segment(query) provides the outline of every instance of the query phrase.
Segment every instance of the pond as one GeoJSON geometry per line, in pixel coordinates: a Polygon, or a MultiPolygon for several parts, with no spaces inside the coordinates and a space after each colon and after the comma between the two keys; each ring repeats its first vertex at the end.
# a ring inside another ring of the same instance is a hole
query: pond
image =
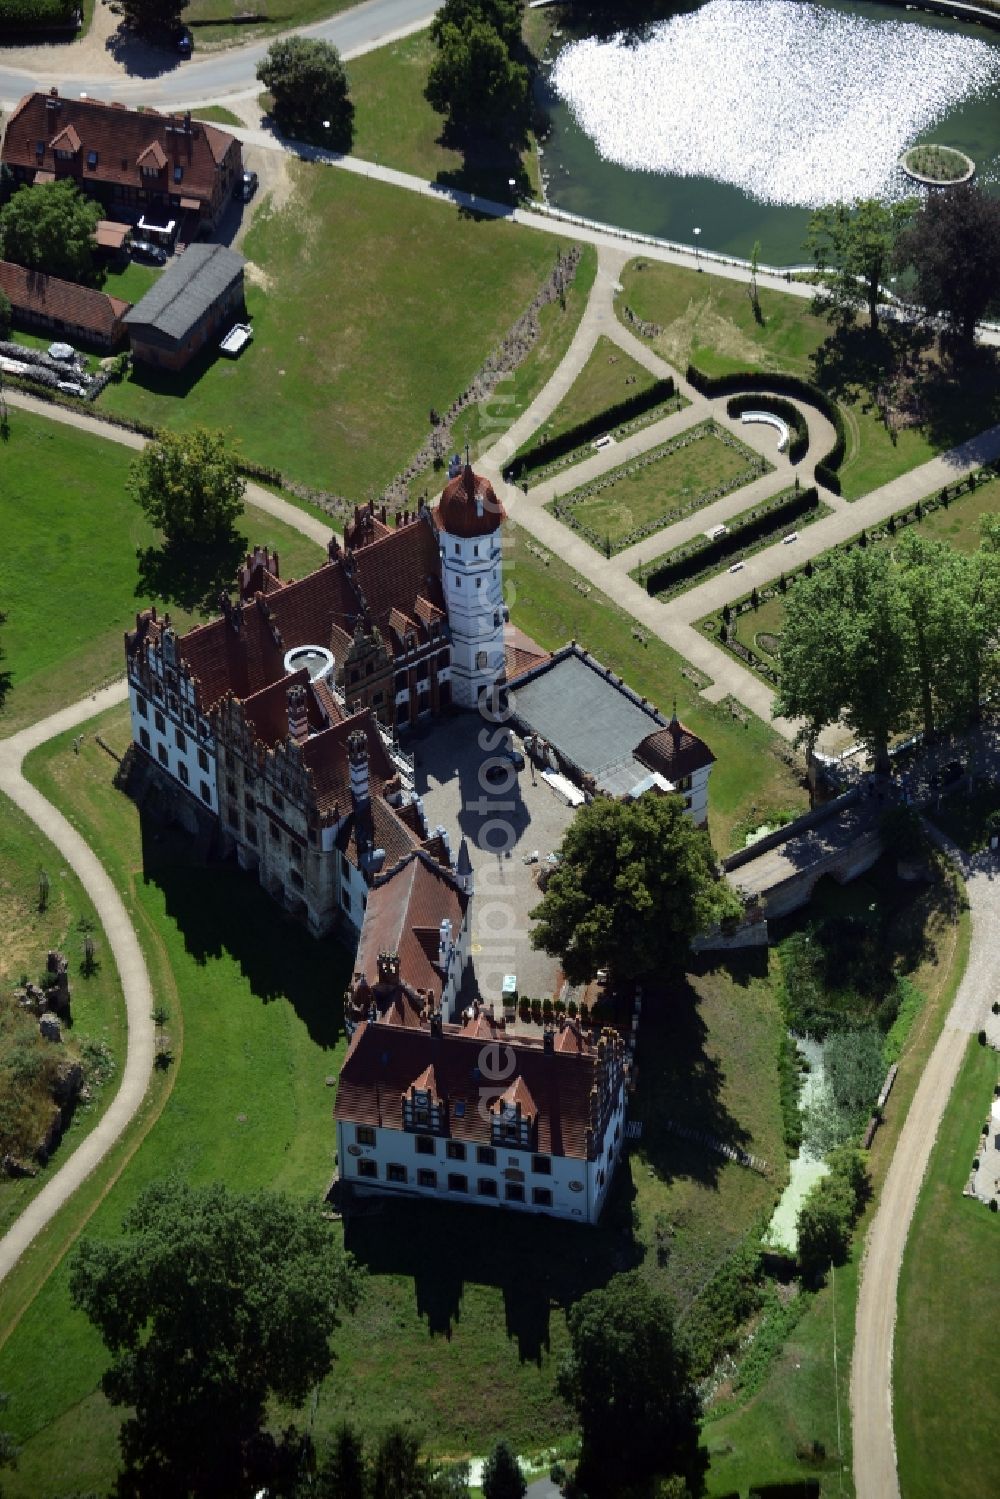
{"type": "Polygon", "coordinates": [[[707,0],[685,6],[638,37],[559,36],[553,39],[539,81],[539,96],[552,122],[542,158],[548,200],[559,209],[690,244],[720,252],[748,256],[757,240],[765,263],[801,264],[810,209],[824,202],[866,196],[899,198],[915,191],[897,164],[906,147],[928,140],[963,151],[976,162],[978,182],[1000,193],[1000,32],[890,5],[827,0],[707,0]]]}

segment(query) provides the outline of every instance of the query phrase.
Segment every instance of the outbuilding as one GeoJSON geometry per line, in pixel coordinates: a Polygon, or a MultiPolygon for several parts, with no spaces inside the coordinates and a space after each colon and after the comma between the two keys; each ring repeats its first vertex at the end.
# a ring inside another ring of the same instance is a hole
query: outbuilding
{"type": "Polygon", "coordinates": [[[219,244],[193,244],[172,260],[151,289],[125,318],[135,361],[171,370],[182,370],[221,329],[244,317],[244,257],[219,244]]]}

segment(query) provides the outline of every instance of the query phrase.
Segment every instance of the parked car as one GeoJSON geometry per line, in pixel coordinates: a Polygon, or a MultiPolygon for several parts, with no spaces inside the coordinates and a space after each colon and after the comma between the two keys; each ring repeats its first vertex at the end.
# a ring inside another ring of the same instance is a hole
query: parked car
{"type": "Polygon", "coordinates": [[[245,202],[249,202],[258,188],[259,181],[258,172],[246,169],[236,181],[234,196],[240,198],[245,202]]]}
{"type": "Polygon", "coordinates": [[[181,27],[176,32],[174,36],[174,43],[175,49],[180,56],[185,58],[190,57],[193,50],[193,39],[189,30],[185,27],[181,27]]]}
{"type": "Polygon", "coordinates": [[[150,261],[158,265],[165,265],[167,260],[167,254],[162,248],[146,240],[139,239],[131,241],[131,253],[133,257],[150,261]]]}
{"type": "Polygon", "coordinates": [[[220,340],[220,351],[230,357],[237,357],[252,339],[252,326],[248,324],[237,324],[220,340]]]}

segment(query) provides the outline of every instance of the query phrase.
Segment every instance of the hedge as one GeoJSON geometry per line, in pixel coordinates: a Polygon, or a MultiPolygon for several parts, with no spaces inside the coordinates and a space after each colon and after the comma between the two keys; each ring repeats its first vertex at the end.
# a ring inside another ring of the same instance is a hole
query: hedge
{"type": "Polygon", "coordinates": [[[808,425],[801,413],[792,403],[778,396],[742,394],[731,398],[727,404],[727,413],[732,419],[750,411],[763,411],[774,415],[786,423],[791,433],[788,456],[792,464],[798,464],[804,457],[808,449],[808,425]]]}
{"type": "Polygon", "coordinates": [[[800,400],[817,408],[832,423],[836,436],[833,446],[815,465],[815,481],[837,495],[842,492],[837,472],[846,454],[846,431],[839,405],[815,384],[793,375],[758,371],[750,371],[710,376],[689,364],[686,377],[694,388],[707,397],[715,397],[739,393],[748,389],[755,391],[770,391],[800,400]]]}
{"type": "Polygon", "coordinates": [[[671,376],[657,381],[647,390],[635,394],[617,403],[594,416],[578,423],[559,436],[542,441],[513,460],[508,471],[519,476],[545,466],[594,438],[606,433],[611,429],[648,411],[670,399],[674,393],[674,382],[671,376]]]}
{"type": "Polygon", "coordinates": [[[5,31],[64,28],[73,24],[77,12],[80,8],[80,0],[0,0],[0,32],[5,31]]]}
{"type": "Polygon", "coordinates": [[[759,539],[762,534],[781,529],[809,510],[818,507],[819,495],[815,486],[781,496],[767,509],[765,501],[746,522],[729,528],[724,536],[712,539],[703,533],[666,556],[646,580],[647,592],[652,595],[660,593],[691,575],[723,563],[735,553],[759,539]]]}

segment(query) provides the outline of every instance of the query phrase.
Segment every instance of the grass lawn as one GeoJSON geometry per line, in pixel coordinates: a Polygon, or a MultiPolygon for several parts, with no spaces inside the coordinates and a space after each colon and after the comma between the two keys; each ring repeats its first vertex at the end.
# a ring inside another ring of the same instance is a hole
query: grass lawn
{"type": "MultiPolygon", "coordinates": [[[[907,1110],[965,968],[969,939],[969,915],[963,904],[956,920],[932,889],[923,889],[896,913],[888,937],[897,952],[923,944],[923,956],[909,976],[926,997],[905,1044],[894,1089],[867,1160],[876,1194],[855,1232],[851,1260],[814,1296],[756,1394],[734,1408],[723,1403],[704,1425],[703,1437],[712,1459],[707,1482],[709,1496],[746,1492],[751,1484],[788,1482],[814,1474],[821,1479],[823,1499],[847,1499],[854,1493],[851,1451],[849,1385],[859,1267],[865,1237],[907,1110]],[[816,1464],[807,1453],[813,1441],[821,1443],[827,1455],[816,1464]]],[[[848,888],[857,899],[881,895],[871,876],[848,888]]],[[[927,1495],[944,1492],[940,1484],[927,1495]]]]}
{"type": "MultiPolygon", "coordinates": [[[[980,540],[980,516],[1000,514],[1000,479],[993,479],[952,499],[947,508],[940,506],[917,522],[920,536],[948,543],[963,554],[977,550],[980,540]]],[[[780,593],[762,602],[757,610],[749,610],[733,617],[729,627],[735,639],[757,652],[768,666],[778,671],[781,632],[783,627],[784,603],[780,593]]],[[[954,811],[961,834],[959,841],[978,825],[976,817],[985,815],[993,807],[967,808],[963,797],[955,801],[954,811]]],[[[719,618],[714,614],[699,622],[706,633],[717,637],[719,618]]],[[[907,528],[893,537],[885,537],[879,544],[894,547],[899,536],[906,534],[907,528]]],[[[949,798],[944,804],[946,816],[951,802],[949,798]]]]}
{"type": "Polygon", "coordinates": [[[162,273],[160,269],[129,259],[125,263],[121,269],[109,269],[101,287],[107,294],[136,304],[150,289],[162,273]]]}
{"type": "Polygon", "coordinates": [[[951,1499],[986,1499],[996,1488],[996,1434],[1000,1426],[1000,1394],[995,1376],[996,1331],[1000,1321],[1000,1218],[974,1199],[964,1199],[962,1192],[998,1077],[997,1054],[970,1038],[967,1054],[943,1119],[912,1222],[900,1278],[894,1356],[894,1423],[901,1492],[905,1499],[935,1499],[946,1491],[951,1499]]]}
{"type": "Polygon", "coordinates": [[[676,701],[678,716],[710,745],[717,758],[710,780],[709,823],[714,846],[722,855],[743,844],[743,834],[734,833],[753,808],[777,807],[797,813],[807,808],[795,757],[766,724],[742,710],[737,718],[726,703],[708,704],[699,692],[705,681],[664,643],[641,632],[630,614],[610,598],[585,584],[581,593],[579,576],[558,557],[540,551],[525,532],[508,522],[510,537],[505,550],[504,571],[506,592],[513,622],[550,651],[574,638],[625,679],[632,688],[668,712],[676,701]]]}
{"type": "Polygon", "coordinates": [[[545,507],[599,549],[609,544],[612,552],[666,526],[678,516],[696,510],[772,469],[770,464],[709,421],[669,441],[638,466],[635,462],[605,477],[612,479],[597,493],[588,493],[592,484],[552,501],[545,507]]]}
{"type": "Polygon", "coordinates": [[[74,873],[64,863],[59,853],[12,802],[0,795],[0,929],[4,939],[0,954],[0,987],[6,995],[25,973],[37,983],[50,949],[59,949],[69,960],[72,1023],[65,1033],[75,1045],[106,1045],[114,1066],[106,1082],[93,1088],[93,1101],[82,1103],[51,1162],[33,1178],[15,1179],[0,1178],[0,1234],[4,1233],[17,1216],[67,1158],[100,1117],[116,1090],[126,1048],[126,1011],[115,964],[91,904],[74,873]],[[88,978],[81,971],[84,937],[78,925],[84,918],[92,923],[98,966],[88,978]],[[50,892],[46,911],[38,908],[38,881],[40,869],[49,874],[50,892]]]}
{"type": "Polygon", "coordinates": [[[277,468],[295,479],[360,500],[379,491],[410,459],[427,434],[429,408],[447,409],[543,282],[556,248],[548,237],[496,220],[476,221],[454,209],[367,179],[315,165],[291,163],[295,193],[280,212],[263,203],[243,247],[248,258],[247,305],[256,330],[253,344],[239,361],[216,358],[180,374],[144,371],[103,393],[104,406],[173,429],[208,423],[239,437],[245,457],[277,468]]]}
{"type": "Polygon", "coordinates": [[[241,117],[225,107],[213,105],[203,105],[192,110],[193,117],[200,120],[225,126],[231,126],[244,127],[245,123],[241,117]]]}
{"type": "MultiPolygon", "coordinates": [[[[710,375],[752,370],[785,372],[811,379],[839,399],[847,428],[847,451],[840,473],[845,498],[856,499],[1000,420],[1000,378],[995,366],[983,359],[955,380],[932,362],[925,368],[921,388],[922,421],[890,435],[878,414],[870,389],[882,382],[865,333],[858,329],[838,342],[825,318],[816,316],[805,299],[766,288],[760,291],[763,324],[756,323],[745,283],[682,268],[634,260],[623,269],[618,309],[629,306],[639,317],[662,328],[651,345],[682,373],[690,361],[710,375]]],[[[887,333],[873,356],[885,358],[894,338],[887,333]]]]}
{"type": "MultiPolygon", "coordinates": [[[[518,451],[521,455],[540,442],[557,437],[625,400],[648,391],[656,382],[656,377],[603,334],[598,340],[584,368],[563,400],[547,420],[518,451]]],[[[670,411],[679,410],[686,402],[679,394],[630,420],[626,425],[629,432],[638,430],[659,420],[670,411]]],[[[582,455],[578,450],[561,458],[555,466],[564,467],[582,455]]],[[[550,469],[533,470],[532,479],[536,485],[550,469]]],[[[516,466],[517,454],[512,462],[516,466]]]]}
{"type": "MultiPolygon", "coordinates": [[[[600,1230],[506,1218],[501,1236],[490,1214],[471,1208],[394,1207],[350,1225],[347,1242],[371,1274],[361,1309],[337,1334],[338,1366],[320,1391],[314,1419],[318,1435],[347,1413],[371,1432],[392,1418],[411,1419],[438,1452],[483,1454],[494,1439],[496,1380],[505,1388],[505,1429],[523,1452],[568,1434],[573,1424],[554,1391],[555,1365],[565,1346],[565,1310],[581,1292],[631,1263],[642,1263],[673,1292],[682,1310],[778,1192],[783,1161],[775,1063],[780,1015],[766,963],[704,965],[648,1009],[640,1044],[640,1109],[647,1130],[600,1230]],[[777,1165],[777,1178],[767,1181],[669,1134],[667,1116],[742,1141],[777,1165]],[[666,1212],[674,1229],[674,1251],[666,1269],[653,1268],[653,1217],[666,1212]],[[442,1257],[439,1246],[458,1238],[464,1254],[442,1257]]],[[[41,748],[28,764],[32,778],[76,820],[123,890],[153,968],[155,991],[171,1010],[167,1028],[176,1059],[145,1122],[147,1132],[110,1193],[84,1203],[91,1233],[111,1233],[142,1186],[171,1169],[196,1182],[219,1178],[243,1187],[267,1184],[314,1196],[330,1177],[333,1137],[325,1076],[336,1072],[343,1046],[340,1001],[351,957],[331,943],[315,943],[282,916],[250,879],[232,870],[192,868],[183,841],[142,828],[132,806],[110,785],[110,763],[89,734],[79,757],[67,739],[41,748]]],[[[23,1445],[19,1469],[5,1482],[13,1496],[106,1487],[114,1466],[117,1419],[96,1390],[104,1354],[85,1321],[69,1306],[63,1246],[83,1221],[70,1218],[59,1242],[42,1245],[45,1274],[18,1274],[0,1291],[0,1386],[12,1395],[4,1421],[23,1445]]],[[[94,724],[115,747],[125,745],[130,728],[121,708],[94,724]]]]}
{"type": "Polygon", "coordinates": [[[207,43],[242,45],[258,38],[305,26],[337,14],[355,4],[358,0],[270,0],[267,5],[248,6],[241,0],[188,0],[183,11],[183,22],[192,29],[196,56],[201,45],[207,43]]]}
{"type": "MultiPolygon", "coordinates": [[[[0,533],[5,539],[0,561],[0,608],[9,615],[1,636],[14,683],[0,725],[0,733],[12,733],[123,672],[123,632],[149,600],[137,597],[136,548],[152,545],[156,535],[124,490],[133,453],[115,443],[12,408],[9,436],[0,453],[4,481],[0,487],[0,533]]],[[[250,508],[240,526],[244,535],[278,549],[285,577],[299,576],[322,562],[320,548],[287,527],[250,508]]],[[[190,623],[191,618],[176,610],[177,622],[190,623]]]]}

